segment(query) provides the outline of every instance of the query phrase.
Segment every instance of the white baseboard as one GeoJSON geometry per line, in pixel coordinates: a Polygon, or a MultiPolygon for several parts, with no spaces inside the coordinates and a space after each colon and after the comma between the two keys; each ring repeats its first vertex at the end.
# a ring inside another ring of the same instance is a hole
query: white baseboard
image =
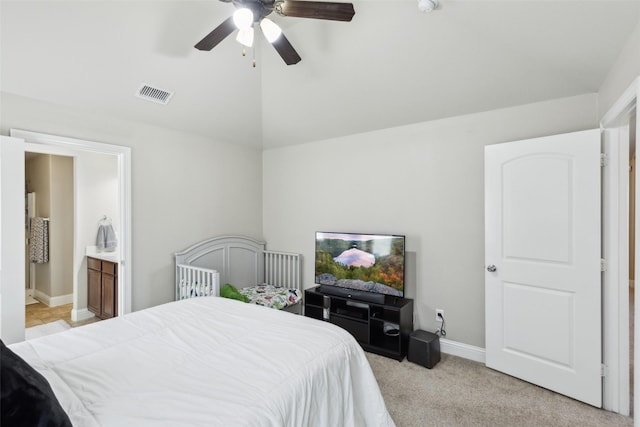
{"type": "Polygon", "coordinates": [[[40,301],[50,307],[54,307],[62,305],[69,304],[73,303],[73,294],[69,294],[60,296],[52,297],[36,289],[34,293],[34,298],[40,301]]]}
{"type": "Polygon", "coordinates": [[[71,314],[71,320],[74,322],[81,321],[95,317],[94,313],[90,312],[87,308],[82,308],[84,309],[75,310],[77,309],[72,309],[71,314]]]}
{"type": "Polygon", "coordinates": [[[486,355],[485,349],[478,347],[446,339],[440,338],[440,346],[441,352],[452,355],[479,362],[484,364],[486,360],[485,353],[486,355]]]}

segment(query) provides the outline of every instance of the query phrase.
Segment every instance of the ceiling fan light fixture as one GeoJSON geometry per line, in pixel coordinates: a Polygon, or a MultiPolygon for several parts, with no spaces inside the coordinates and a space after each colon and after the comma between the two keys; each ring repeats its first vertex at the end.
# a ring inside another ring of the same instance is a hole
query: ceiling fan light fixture
{"type": "MultiPolygon", "coordinates": [[[[300,56],[277,24],[264,17],[274,12],[282,16],[288,16],[296,18],[310,18],[322,20],[347,22],[351,21],[355,13],[353,3],[333,1],[303,0],[219,0],[225,3],[231,3],[236,10],[194,46],[199,51],[210,51],[237,30],[236,40],[245,46],[252,46],[256,27],[260,24],[262,32],[284,62],[288,65],[294,65],[301,61],[300,56]]],[[[247,49],[242,48],[244,56],[247,49]]],[[[430,0],[434,3],[438,0],[430,0]]]]}
{"type": "Polygon", "coordinates": [[[253,45],[254,33],[254,29],[251,27],[248,28],[240,29],[236,37],[236,41],[245,46],[250,47],[253,45]]]}
{"type": "Polygon", "coordinates": [[[267,18],[263,18],[260,23],[260,26],[265,37],[271,44],[278,39],[282,33],[281,28],[271,20],[267,18]]]}
{"type": "Polygon", "coordinates": [[[250,9],[246,8],[240,8],[235,11],[233,15],[233,21],[237,28],[241,30],[250,28],[253,24],[254,18],[253,13],[250,9]]]}

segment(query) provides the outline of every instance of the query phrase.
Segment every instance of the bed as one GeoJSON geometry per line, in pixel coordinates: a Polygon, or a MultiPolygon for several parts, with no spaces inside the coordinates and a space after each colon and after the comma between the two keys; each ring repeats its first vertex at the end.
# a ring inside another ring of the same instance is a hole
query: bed
{"type": "MultiPolygon", "coordinates": [[[[9,348],[45,377],[58,400],[75,427],[107,426],[394,426],[363,351],[350,334],[335,325],[286,312],[219,297],[203,297],[180,300],[41,338],[10,345],[9,348]]],[[[28,410],[33,410],[33,403],[25,401],[28,410]]],[[[7,367],[3,365],[3,382],[7,367]]]]}
{"type": "Polygon", "coordinates": [[[251,303],[298,313],[302,313],[301,255],[287,252],[267,250],[264,242],[244,236],[234,235],[210,238],[197,243],[182,251],[175,253],[176,277],[176,300],[201,296],[219,295],[221,285],[230,284],[237,288],[251,303]]]}

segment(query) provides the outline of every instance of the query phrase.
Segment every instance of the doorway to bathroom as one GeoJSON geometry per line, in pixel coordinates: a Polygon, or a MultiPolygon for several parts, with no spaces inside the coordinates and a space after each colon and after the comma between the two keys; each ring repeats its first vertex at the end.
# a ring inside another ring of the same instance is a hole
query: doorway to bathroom
{"type": "Polygon", "coordinates": [[[2,291],[1,329],[9,344],[24,339],[25,294],[24,261],[25,251],[24,226],[24,152],[30,152],[74,157],[74,251],[74,297],[72,313],[72,320],[84,320],[85,315],[93,317],[88,310],[82,309],[81,305],[87,298],[81,296],[82,282],[87,281],[86,258],[87,246],[95,244],[98,222],[105,214],[120,222],[117,230],[118,252],[117,312],[119,316],[131,311],[131,196],[131,149],[127,147],[15,129],[10,129],[10,137],[2,137],[2,150],[3,176],[12,177],[11,181],[3,180],[3,212],[2,291]],[[97,196],[101,194],[99,187],[82,187],[80,183],[86,181],[79,175],[94,176],[98,173],[85,159],[92,154],[109,155],[117,166],[117,174],[113,181],[118,188],[116,213],[112,214],[101,209],[94,214],[80,213],[78,207],[97,206],[90,197],[83,201],[78,201],[82,193],[97,196]],[[82,233],[89,233],[88,239],[82,239],[82,233]],[[82,224],[91,224],[96,228],[86,227],[82,224]]]}

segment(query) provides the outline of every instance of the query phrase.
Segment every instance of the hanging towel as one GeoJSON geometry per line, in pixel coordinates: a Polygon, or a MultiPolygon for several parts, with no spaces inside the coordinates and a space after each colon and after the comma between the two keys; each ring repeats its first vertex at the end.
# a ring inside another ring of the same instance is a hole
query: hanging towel
{"type": "Polygon", "coordinates": [[[41,217],[34,217],[30,219],[30,252],[30,262],[37,263],[47,263],[49,260],[49,249],[48,245],[49,233],[49,220],[41,217]]]}
{"type": "Polygon", "coordinates": [[[97,249],[111,251],[115,249],[117,245],[117,241],[115,232],[111,224],[100,224],[98,230],[97,234],[96,243],[97,249]]]}

